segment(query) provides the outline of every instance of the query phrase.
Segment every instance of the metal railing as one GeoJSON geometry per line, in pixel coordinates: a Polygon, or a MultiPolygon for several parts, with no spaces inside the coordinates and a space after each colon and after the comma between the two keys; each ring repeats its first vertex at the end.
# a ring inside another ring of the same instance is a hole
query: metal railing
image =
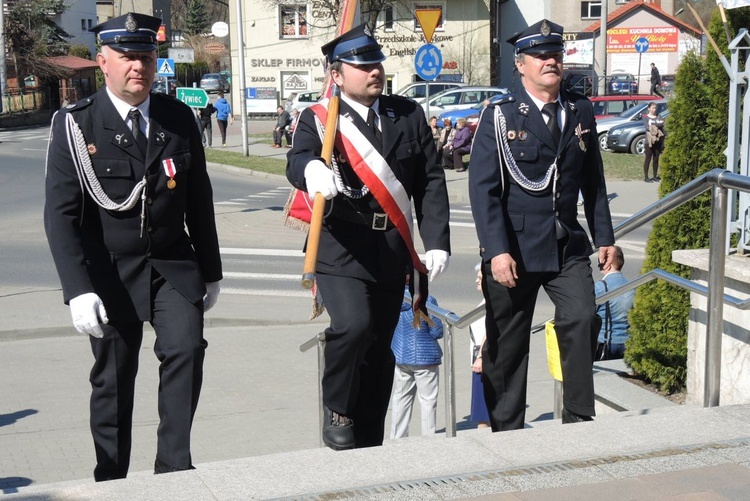
{"type": "MultiPolygon", "coordinates": [[[[597,305],[653,280],[661,279],[690,291],[708,297],[705,368],[704,408],[719,405],[721,366],[721,340],[724,302],[740,310],[750,309],[750,298],[743,300],[723,293],[724,284],[727,232],[727,202],[729,189],[750,192],[750,177],[740,175],[721,169],[715,169],[702,175],[618,224],[614,229],[615,238],[619,238],[648,223],[713,188],[710,232],[708,286],[704,286],[661,269],[654,269],[598,297],[597,305]]],[[[428,312],[444,322],[444,365],[446,420],[446,438],[456,437],[454,347],[454,331],[466,327],[486,314],[484,305],[478,306],[462,316],[432,304],[427,304],[428,312]]],[[[300,346],[300,350],[304,352],[318,345],[319,373],[321,380],[324,361],[325,334],[321,332],[300,346]]],[[[555,408],[561,405],[560,385],[556,385],[555,408]]],[[[544,322],[531,328],[533,333],[544,328],[544,322]]],[[[321,403],[320,413],[321,425],[323,412],[321,403]]],[[[404,300],[411,301],[408,293],[404,300]]]]}

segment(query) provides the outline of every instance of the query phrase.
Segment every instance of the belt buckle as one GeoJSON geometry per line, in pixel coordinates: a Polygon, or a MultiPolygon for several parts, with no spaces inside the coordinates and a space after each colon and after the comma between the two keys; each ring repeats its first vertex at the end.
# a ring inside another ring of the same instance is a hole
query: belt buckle
{"type": "Polygon", "coordinates": [[[387,228],[388,218],[388,214],[374,213],[373,212],[372,227],[373,230],[381,231],[385,231],[387,228]]]}

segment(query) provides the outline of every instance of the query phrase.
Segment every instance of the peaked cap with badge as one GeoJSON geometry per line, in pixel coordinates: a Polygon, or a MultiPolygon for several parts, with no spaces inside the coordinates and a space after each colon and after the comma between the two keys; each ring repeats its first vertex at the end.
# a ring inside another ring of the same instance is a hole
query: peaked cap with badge
{"type": "Polygon", "coordinates": [[[156,36],[161,23],[160,19],[155,17],[137,13],[130,13],[111,19],[94,27],[89,30],[97,35],[98,40],[102,46],[108,46],[115,50],[123,52],[150,52],[156,50],[157,46],[156,36]]]}
{"type": "Polygon", "coordinates": [[[515,47],[515,56],[524,53],[528,53],[537,54],[549,52],[560,52],[564,51],[563,35],[564,30],[563,26],[544,19],[515,34],[506,41],[515,47]]]}
{"type": "Polygon", "coordinates": [[[322,53],[325,55],[327,64],[340,61],[355,65],[378,63],[384,61],[386,57],[381,50],[382,46],[376,40],[367,24],[362,24],[355,27],[321,47],[322,53]]]}

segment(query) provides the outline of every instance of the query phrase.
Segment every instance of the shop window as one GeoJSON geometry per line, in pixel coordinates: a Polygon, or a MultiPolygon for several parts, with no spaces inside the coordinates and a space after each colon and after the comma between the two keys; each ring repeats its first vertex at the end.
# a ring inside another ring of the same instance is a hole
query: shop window
{"type": "Polygon", "coordinates": [[[279,5],[280,19],[280,38],[308,38],[308,26],[307,22],[308,12],[308,7],[304,4],[279,5]]]}
{"type": "Polygon", "coordinates": [[[602,1],[583,1],[581,4],[581,19],[597,19],[601,18],[602,8],[602,1]]]}
{"type": "MultiPolygon", "coordinates": [[[[433,3],[413,3],[414,11],[418,10],[427,9],[438,9],[442,12],[437,25],[436,31],[444,31],[444,24],[445,18],[446,6],[444,2],[435,2],[433,3]]],[[[414,30],[417,32],[422,32],[421,26],[414,15],[414,30]]]]}

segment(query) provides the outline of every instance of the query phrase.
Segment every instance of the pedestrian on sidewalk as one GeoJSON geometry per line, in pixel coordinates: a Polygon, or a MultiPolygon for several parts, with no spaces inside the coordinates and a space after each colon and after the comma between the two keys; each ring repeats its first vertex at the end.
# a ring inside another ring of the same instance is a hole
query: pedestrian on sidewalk
{"type": "Polygon", "coordinates": [[[204,108],[200,109],[199,113],[201,126],[202,141],[203,147],[212,147],[212,126],[211,115],[217,111],[210,101],[204,108]]]}
{"type": "Polygon", "coordinates": [[[92,28],[102,47],[96,58],[105,79],[105,87],[90,97],[54,114],[46,166],[45,232],[62,286],[64,303],[69,304],[75,329],[88,336],[95,362],[89,376],[91,385],[90,422],[96,454],[95,481],[126,478],[130,462],[136,377],[143,336],[143,322],[150,322],[156,333],[155,353],[160,363],[158,397],[159,421],[154,473],[193,469],[190,442],[191,429],[201,390],[206,342],[203,336],[204,315],[217,301],[222,273],[211,186],[194,111],[166,94],[149,93],[156,73],[156,34],[161,24],[160,18],[130,12],[92,28]]]}
{"type": "Polygon", "coordinates": [[[656,95],[662,98],[664,97],[660,90],[661,83],[661,79],[660,74],[656,65],[652,61],[651,65],[651,69],[650,84],[651,82],[650,93],[652,95],[656,95]]]}
{"type": "Polygon", "coordinates": [[[222,92],[217,93],[218,99],[215,104],[217,116],[217,123],[221,135],[222,143],[222,147],[226,147],[226,134],[227,126],[233,124],[233,117],[231,107],[224,97],[224,93],[222,92]]]}
{"type": "Polygon", "coordinates": [[[470,153],[472,138],[472,134],[466,125],[466,118],[459,118],[456,122],[456,129],[452,139],[443,151],[443,163],[446,169],[453,169],[457,172],[462,172],[466,171],[463,162],[463,156],[470,153]]]}
{"type": "MultiPolygon", "coordinates": [[[[401,307],[401,314],[395,330],[391,346],[396,361],[392,401],[392,426],[390,439],[409,437],[409,428],[415,397],[419,397],[421,413],[421,430],[423,436],[435,435],[436,431],[436,422],[439,381],[439,368],[442,357],[442,350],[437,340],[443,338],[443,324],[437,317],[430,315],[433,326],[422,320],[416,328],[414,324],[414,311],[411,303],[403,301],[401,307]]],[[[427,299],[428,304],[438,305],[437,300],[430,294],[427,299]]],[[[409,292],[407,286],[404,292],[409,292]]]]}
{"type": "Polygon", "coordinates": [[[385,420],[392,390],[395,361],[391,348],[391,340],[399,318],[406,276],[427,268],[430,280],[436,279],[447,267],[449,256],[449,206],[445,180],[423,109],[404,97],[383,94],[385,84],[384,53],[367,26],[363,23],[323,46],[330,77],[341,92],[336,143],[344,146],[334,148],[336,171],[329,169],[321,158],[322,142],[318,124],[327,122],[327,99],[301,111],[288,159],[287,177],[294,187],[314,197],[318,192],[328,200],[321,232],[316,270],[316,282],[332,323],[326,330],[325,365],[322,387],[325,415],[322,433],[325,444],[335,450],[368,447],[382,445],[385,434],[385,420]],[[419,225],[419,233],[425,249],[426,266],[420,262],[411,237],[412,206],[419,225]],[[371,191],[366,180],[378,174],[384,181],[371,191]]]}
{"type": "Polygon", "coordinates": [[[273,148],[282,148],[282,137],[286,138],[286,144],[287,148],[291,148],[291,134],[289,130],[292,120],[290,114],[281,106],[277,106],[277,121],[273,130],[273,137],[274,141],[273,148]]]}
{"type": "Polygon", "coordinates": [[[644,151],[644,162],[643,166],[644,182],[648,183],[653,182],[657,182],[661,180],[658,174],[659,168],[659,160],[664,148],[666,134],[665,129],[665,120],[657,114],[657,105],[654,103],[648,103],[647,112],[643,117],[643,122],[646,129],[646,137],[644,151]],[[650,165],[653,160],[653,177],[649,178],[648,174],[650,165]]]}
{"type": "Polygon", "coordinates": [[[597,316],[590,258],[592,251],[589,236],[578,221],[576,203],[579,189],[583,195],[585,214],[594,244],[599,247],[599,266],[608,267],[614,258],[614,236],[592,105],[588,99],[561,86],[563,74],[563,27],[544,19],[510,38],[521,83],[517,94],[505,96],[481,116],[473,144],[469,174],[469,192],[483,263],[482,285],[488,319],[485,345],[482,351],[483,381],[493,432],[524,428],[531,326],[539,289],[543,287],[555,306],[555,327],[560,346],[563,377],[563,423],[590,421],[594,415],[593,356],[601,319],[597,316]]]}

